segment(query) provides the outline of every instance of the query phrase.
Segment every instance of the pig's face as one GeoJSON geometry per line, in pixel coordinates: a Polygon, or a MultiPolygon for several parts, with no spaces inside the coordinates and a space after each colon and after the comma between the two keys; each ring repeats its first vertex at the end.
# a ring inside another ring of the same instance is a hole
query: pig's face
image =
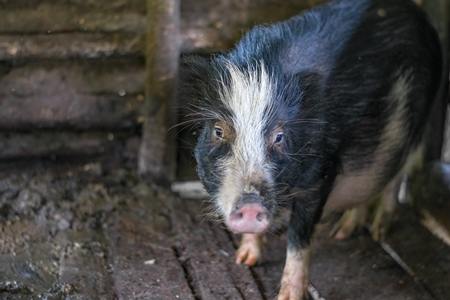
{"type": "MultiPolygon", "coordinates": [[[[280,84],[265,70],[263,64],[256,70],[241,70],[230,64],[226,66],[227,78],[221,77],[216,95],[218,99],[207,101],[215,104],[203,109],[207,111],[208,117],[200,134],[195,154],[198,165],[198,173],[208,192],[212,195],[217,211],[231,230],[238,232],[256,233],[265,231],[271,228],[276,228],[286,222],[290,213],[289,207],[291,190],[300,175],[301,155],[305,143],[298,140],[298,125],[295,120],[298,113],[298,99],[293,106],[293,99],[286,99],[291,84],[280,84]]],[[[299,98],[301,93],[295,93],[299,98]]]]}

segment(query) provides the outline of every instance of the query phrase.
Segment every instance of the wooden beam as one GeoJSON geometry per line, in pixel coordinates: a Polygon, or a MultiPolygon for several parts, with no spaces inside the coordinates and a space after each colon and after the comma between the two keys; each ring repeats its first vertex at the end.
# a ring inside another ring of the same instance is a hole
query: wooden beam
{"type": "Polygon", "coordinates": [[[147,12],[151,12],[147,16],[146,61],[146,81],[143,131],[138,163],[139,174],[148,176],[153,180],[164,181],[173,180],[175,176],[176,148],[174,131],[168,131],[175,123],[177,114],[174,110],[176,99],[176,85],[178,73],[178,64],[180,52],[179,41],[179,30],[180,0],[147,0],[147,12]]]}
{"type": "Polygon", "coordinates": [[[119,59],[104,61],[60,61],[32,62],[7,70],[5,75],[0,69],[0,130],[21,130],[50,129],[55,128],[62,129],[91,130],[100,129],[107,130],[131,128],[136,128],[142,121],[142,108],[144,100],[145,72],[142,60],[119,59]]]}
{"type": "Polygon", "coordinates": [[[0,35],[0,60],[23,63],[23,61],[36,60],[58,60],[76,58],[94,59],[114,57],[139,56],[143,56],[143,35],[134,33],[83,33],[75,32],[70,34],[64,33],[27,35],[20,34],[4,35],[0,35]]]}
{"type": "Polygon", "coordinates": [[[144,12],[140,12],[127,10],[115,12],[109,10],[96,8],[96,9],[80,6],[74,6],[69,4],[59,3],[43,3],[36,8],[28,9],[19,8],[5,9],[0,9],[0,33],[4,34],[39,33],[46,33],[50,34],[54,33],[81,32],[85,31],[96,32],[116,32],[145,33],[145,21],[144,12]]]}
{"type": "Polygon", "coordinates": [[[422,0],[420,4],[429,17],[430,21],[438,33],[441,42],[443,55],[443,69],[441,83],[434,106],[431,113],[432,117],[428,128],[427,135],[425,159],[429,161],[438,160],[442,159],[442,149],[444,142],[444,133],[446,114],[448,103],[449,75],[449,64],[448,57],[450,48],[449,45],[449,6],[447,0],[422,0]]]}
{"type": "Polygon", "coordinates": [[[132,142],[133,137],[128,131],[121,131],[108,132],[100,131],[78,132],[70,131],[40,131],[31,133],[13,132],[15,133],[5,132],[0,132],[0,161],[19,160],[29,158],[77,157],[84,156],[109,155],[119,148],[123,148],[128,141],[132,142]]]}
{"type": "MultiPolygon", "coordinates": [[[[86,33],[74,32],[69,34],[65,33],[42,34],[26,35],[20,34],[0,35],[0,61],[9,61],[13,65],[22,64],[27,61],[38,60],[94,59],[126,57],[136,58],[144,57],[145,47],[145,35],[138,33],[94,33],[88,32],[86,33]]],[[[189,53],[197,53],[208,54],[221,51],[226,50],[232,47],[234,40],[225,34],[222,30],[213,28],[192,28],[180,29],[180,52],[184,54],[189,53]]]]}

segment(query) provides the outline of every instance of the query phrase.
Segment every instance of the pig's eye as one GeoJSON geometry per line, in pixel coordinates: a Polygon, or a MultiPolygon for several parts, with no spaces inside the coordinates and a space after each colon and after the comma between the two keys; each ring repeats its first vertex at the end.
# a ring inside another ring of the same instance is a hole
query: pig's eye
{"type": "Polygon", "coordinates": [[[283,133],[279,133],[275,136],[274,143],[274,144],[278,144],[282,142],[284,137],[283,138],[283,133]]]}
{"type": "Polygon", "coordinates": [[[215,126],[214,131],[215,136],[219,138],[224,138],[224,136],[223,129],[221,127],[217,126],[215,126]]]}

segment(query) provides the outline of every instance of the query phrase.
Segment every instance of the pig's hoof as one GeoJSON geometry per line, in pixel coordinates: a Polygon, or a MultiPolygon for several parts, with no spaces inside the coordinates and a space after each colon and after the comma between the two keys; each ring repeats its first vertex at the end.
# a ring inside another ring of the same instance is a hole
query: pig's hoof
{"type": "Polygon", "coordinates": [[[243,234],[240,247],[238,249],[236,255],[236,263],[238,264],[255,265],[259,261],[261,254],[261,242],[260,237],[256,234],[243,234]]]}
{"type": "Polygon", "coordinates": [[[308,295],[305,293],[292,293],[289,291],[280,291],[280,292],[277,297],[277,300],[306,300],[308,299],[308,295]]]}
{"type": "Polygon", "coordinates": [[[376,204],[373,219],[369,228],[369,230],[374,241],[381,243],[384,242],[387,233],[391,223],[393,213],[395,209],[396,204],[396,200],[395,196],[396,189],[392,188],[393,184],[390,184],[384,192],[384,197],[380,198],[376,204]]]}
{"type": "Polygon", "coordinates": [[[337,223],[333,227],[330,233],[330,237],[337,239],[345,239],[350,237],[354,230],[360,227],[364,224],[366,218],[367,212],[367,208],[362,206],[346,210],[337,223]]]}
{"type": "Polygon", "coordinates": [[[307,286],[308,288],[308,281],[306,277],[305,279],[300,282],[294,283],[287,283],[282,281],[280,291],[277,297],[277,300],[297,300],[308,299],[307,286]]]}
{"type": "Polygon", "coordinates": [[[373,221],[369,229],[373,240],[377,242],[382,243],[385,241],[385,238],[391,222],[392,213],[385,211],[383,212],[377,212],[373,221]]]}

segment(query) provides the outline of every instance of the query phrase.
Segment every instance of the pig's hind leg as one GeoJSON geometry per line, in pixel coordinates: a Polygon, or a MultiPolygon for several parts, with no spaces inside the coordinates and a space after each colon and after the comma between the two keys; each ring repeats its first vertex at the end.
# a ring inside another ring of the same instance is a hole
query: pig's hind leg
{"type": "Polygon", "coordinates": [[[381,243],[384,242],[387,233],[389,229],[394,211],[397,203],[398,193],[400,178],[397,177],[389,183],[383,191],[380,197],[377,198],[375,204],[373,211],[373,218],[370,224],[369,230],[373,239],[374,240],[381,243]]]}
{"type": "Polygon", "coordinates": [[[403,166],[397,174],[381,191],[362,203],[350,209],[345,211],[340,220],[334,226],[329,235],[337,239],[342,239],[350,237],[354,230],[367,225],[373,239],[378,242],[383,242],[390,226],[391,221],[398,199],[399,190],[403,175],[411,173],[414,168],[422,168],[423,162],[423,142],[412,152],[411,152],[403,166]]]}
{"type": "Polygon", "coordinates": [[[390,225],[397,201],[398,179],[392,180],[378,196],[372,198],[367,202],[346,210],[330,232],[330,236],[336,239],[345,239],[350,237],[354,231],[362,227],[367,226],[374,240],[378,242],[383,242],[390,225]]]}
{"type": "Polygon", "coordinates": [[[350,237],[353,232],[359,228],[363,226],[366,221],[368,210],[369,208],[367,204],[362,204],[349,209],[345,210],[339,221],[336,222],[330,232],[330,237],[337,239],[344,239],[350,237]]]}

